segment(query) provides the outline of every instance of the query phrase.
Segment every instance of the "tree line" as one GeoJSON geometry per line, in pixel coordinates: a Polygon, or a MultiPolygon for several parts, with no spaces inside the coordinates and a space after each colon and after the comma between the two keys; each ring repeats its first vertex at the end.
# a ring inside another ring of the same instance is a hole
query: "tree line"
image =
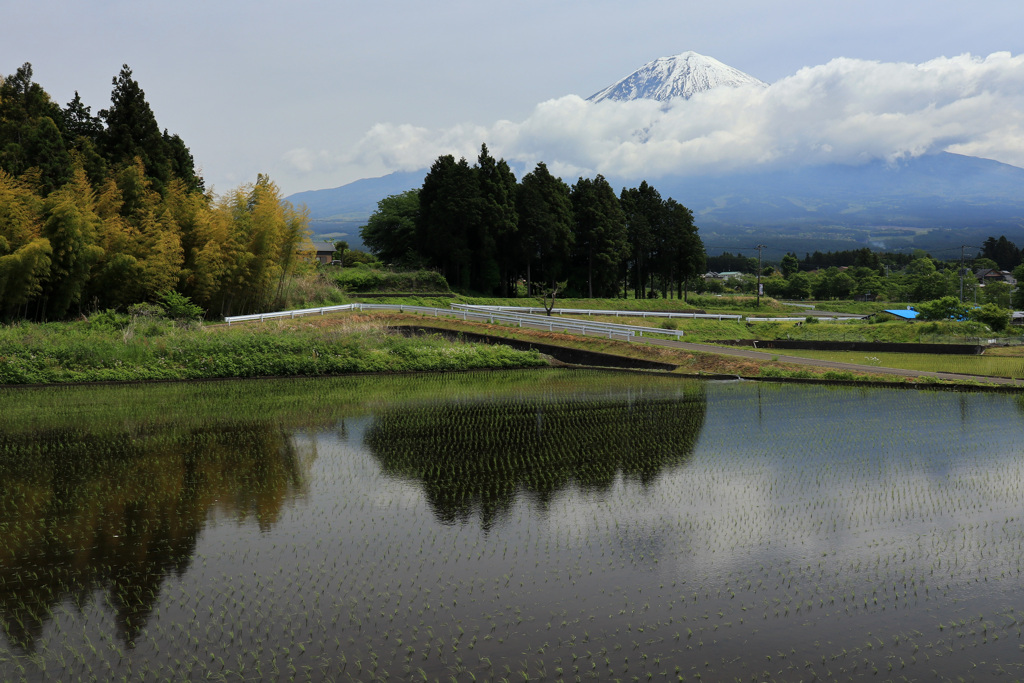
{"type": "Polygon", "coordinates": [[[142,90],[127,64],[113,80],[110,106],[94,115],[77,94],[62,108],[32,78],[32,66],[28,63],[0,81],[0,318],[60,319],[93,310],[124,307],[176,291],[216,315],[262,310],[272,305],[309,245],[307,215],[284,201],[276,185],[265,176],[218,197],[206,190],[191,153],[180,137],[160,128],[142,90]]]}
{"type": "Polygon", "coordinates": [[[671,198],[665,199],[647,181],[617,194],[604,177],[580,178],[571,187],[550,172],[542,161],[519,181],[504,160],[493,158],[484,143],[475,165],[451,155],[437,157],[420,188],[384,198],[361,231],[363,242],[377,258],[396,266],[437,268],[454,288],[485,295],[516,296],[520,283],[526,293],[557,290],[573,296],[608,298],[624,296],[631,290],[636,298],[677,296],[683,299],[704,272],[705,252],[690,210],[671,198]]]}

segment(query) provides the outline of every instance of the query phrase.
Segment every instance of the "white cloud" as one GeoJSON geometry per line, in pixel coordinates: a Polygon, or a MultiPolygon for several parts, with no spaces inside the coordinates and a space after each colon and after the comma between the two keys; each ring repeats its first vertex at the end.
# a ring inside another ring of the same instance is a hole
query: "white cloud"
{"type": "Polygon", "coordinates": [[[1024,56],[996,53],[982,59],[968,55],[935,59],[921,64],[887,63],[839,58],[820,66],[805,68],[765,89],[720,89],[666,104],[650,101],[588,103],[575,94],[541,103],[524,122],[501,121],[489,126],[463,125],[437,130],[392,124],[376,124],[341,164],[407,170],[428,167],[438,155],[450,153],[473,160],[481,143],[486,142],[493,153],[524,169],[544,160],[553,171],[567,177],[597,173],[624,178],[655,178],[668,174],[707,174],[765,165],[788,166],[823,163],[859,164],[871,159],[897,160],[940,150],[977,155],[1024,167],[1024,56]]]}

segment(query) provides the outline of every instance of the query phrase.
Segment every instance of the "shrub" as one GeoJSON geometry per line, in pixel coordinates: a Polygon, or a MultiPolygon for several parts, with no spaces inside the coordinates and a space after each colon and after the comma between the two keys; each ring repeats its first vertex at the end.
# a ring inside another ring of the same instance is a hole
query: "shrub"
{"type": "Polygon", "coordinates": [[[202,308],[192,303],[189,297],[183,295],[173,290],[169,290],[158,296],[160,306],[167,317],[179,320],[199,320],[204,316],[204,312],[202,308]]]}
{"type": "Polygon", "coordinates": [[[982,323],[988,325],[994,332],[1000,332],[1006,329],[1010,322],[1011,318],[1011,312],[992,303],[988,303],[980,307],[972,309],[967,313],[970,320],[982,323]]]}
{"type": "Polygon", "coordinates": [[[966,320],[967,306],[961,302],[954,296],[947,296],[941,298],[925,302],[918,305],[918,310],[921,318],[925,320],[966,320]]]}
{"type": "Polygon", "coordinates": [[[118,312],[113,309],[105,309],[107,310],[97,312],[89,316],[88,320],[90,328],[105,331],[119,331],[128,327],[132,321],[131,316],[118,312]]]}

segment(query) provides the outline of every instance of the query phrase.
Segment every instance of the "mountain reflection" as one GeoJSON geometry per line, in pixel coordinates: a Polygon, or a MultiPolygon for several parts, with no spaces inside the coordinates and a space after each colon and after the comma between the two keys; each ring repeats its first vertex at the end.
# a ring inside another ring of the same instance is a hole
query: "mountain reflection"
{"type": "Polygon", "coordinates": [[[561,490],[573,484],[583,489],[602,490],[609,488],[619,474],[649,485],[665,470],[686,463],[702,430],[707,407],[704,385],[695,383],[678,392],[645,392],[592,395],[573,395],[556,399],[532,397],[493,401],[431,403],[418,406],[389,408],[376,412],[364,440],[386,474],[421,481],[427,500],[441,523],[466,522],[476,512],[487,530],[512,506],[519,491],[527,492],[545,503],[561,490]]]}
{"type": "Polygon", "coordinates": [[[119,635],[129,646],[144,627],[168,575],[183,573],[190,565],[200,531],[213,511],[256,522],[261,530],[270,529],[289,500],[304,490],[304,467],[288,433],[276,423],[248,421],[181,430],[140,428],[134,423],[100,434],[70,429],[0,436],[0,621],[11,645],[31,653],[55,609],[67,602],[80,609],[94,600],[104,600],[113,612],[119,635]]]}

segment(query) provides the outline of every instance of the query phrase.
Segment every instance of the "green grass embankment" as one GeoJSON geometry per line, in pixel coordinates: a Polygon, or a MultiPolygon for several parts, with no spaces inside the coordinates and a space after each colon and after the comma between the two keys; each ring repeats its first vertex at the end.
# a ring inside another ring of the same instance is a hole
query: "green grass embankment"
{"type": "Polygon", "coordinates": [[[322,375],[365,372],[440,371],[541,366],[547,363],[536,353],[514,351],[508,347],[454,343],[434,338],[406,338],[386,333],[383,322],[352,317],[343,324],[324,330],[304,321],[215,328],[182,328],[168,322],[148,322],[138,328],[107,329],[84,322],[15,325],[0,328],[0,384],[19,384],[157,380],[176,380],[242,377],[322,375]]]}

